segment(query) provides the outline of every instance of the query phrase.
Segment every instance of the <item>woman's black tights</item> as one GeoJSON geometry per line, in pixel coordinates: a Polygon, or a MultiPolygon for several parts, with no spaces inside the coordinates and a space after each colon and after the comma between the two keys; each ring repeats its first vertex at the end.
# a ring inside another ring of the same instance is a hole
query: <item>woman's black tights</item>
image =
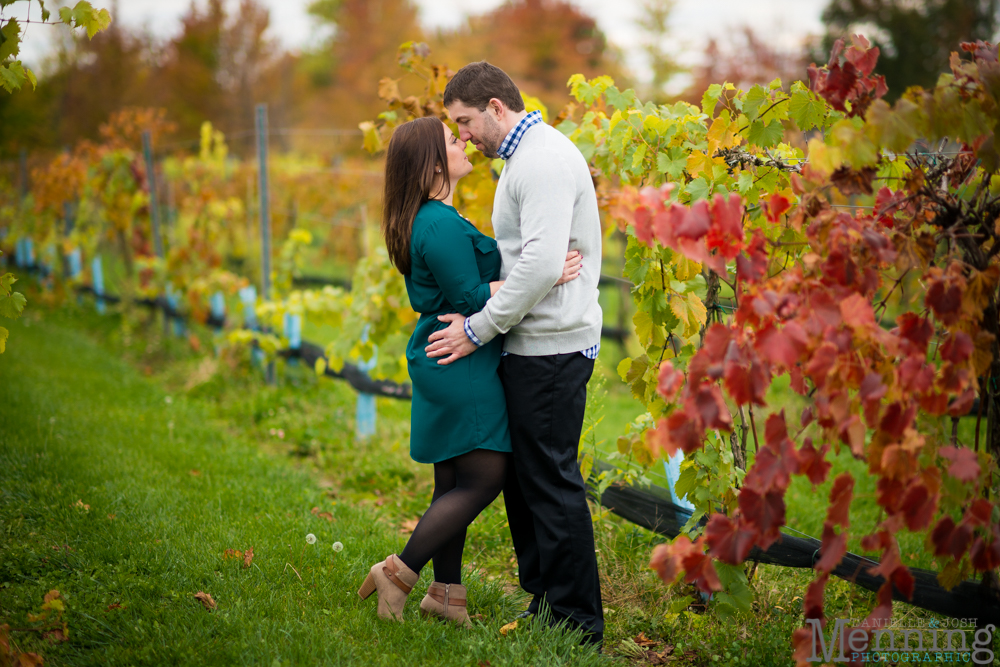
{"type": "Polygon", "coordinates": [[[477,449],[468,453],[434,464],[435,486],[431,505],[421,519],[399,557],[411,570],[418,573],[433,558],[434,580],[447,584],[459,584],[461,580],[461,565],[467,527],[499,494],[504,484],[509,454],[485,449],[477,449]]]}

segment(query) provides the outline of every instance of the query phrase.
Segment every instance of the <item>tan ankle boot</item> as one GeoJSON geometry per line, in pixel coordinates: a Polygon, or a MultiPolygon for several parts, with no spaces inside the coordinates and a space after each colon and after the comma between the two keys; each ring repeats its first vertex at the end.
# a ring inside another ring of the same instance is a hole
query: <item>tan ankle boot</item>
{"type": "Polygon", "coordinates": [[[378,598],[378,617],[386,619],[401,621],[403,610],[407,596],[419,579],[419,575],[407,567],[397,556],[393,554],[373,566],[358,592],[359,596],[364,600],[377,590],[378,598]]]}
{"type": "Polygon", "coordinates": [[[420,605],[421,614],[425,616],[432,615],[452,621],[467,628],[471,628],[472,624],[467,612],[467,592],[465,586],[458,584],[445,584],[433,581],[420,605]]]}

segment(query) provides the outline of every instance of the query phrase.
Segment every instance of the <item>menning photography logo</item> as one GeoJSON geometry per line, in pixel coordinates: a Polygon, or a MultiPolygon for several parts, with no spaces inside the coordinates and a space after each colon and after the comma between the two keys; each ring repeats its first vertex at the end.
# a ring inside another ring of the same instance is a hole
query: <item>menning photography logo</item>
{"type": "Polygon", "coordinates": [[[976,619],[949,619],[945,621],[932,620],[921,627],[890,621],[883,624],[862,621],[855,625],[852,619],[835,619],[828,638],[823,633],[820,619],[807,619],[812,631],[812,653],[807,662],[916,663],[942,663],[988,665],[994,661],[993,641],[994,625],[977,628],[976,619]],[[973,635],[971,645],[968,641],[970,631],[973,635]]]}

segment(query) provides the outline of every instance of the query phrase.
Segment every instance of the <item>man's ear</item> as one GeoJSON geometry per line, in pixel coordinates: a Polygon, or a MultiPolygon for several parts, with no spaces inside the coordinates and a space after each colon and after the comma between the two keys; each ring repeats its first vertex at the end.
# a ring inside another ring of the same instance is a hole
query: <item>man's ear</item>
{"type": "Polygon", "coordinates": [[[488,103],[490,108],[494,113],[497,120],[501,120],[506,112],[506,108],[503,102],[497,98],[491,98],[488,103]]]}

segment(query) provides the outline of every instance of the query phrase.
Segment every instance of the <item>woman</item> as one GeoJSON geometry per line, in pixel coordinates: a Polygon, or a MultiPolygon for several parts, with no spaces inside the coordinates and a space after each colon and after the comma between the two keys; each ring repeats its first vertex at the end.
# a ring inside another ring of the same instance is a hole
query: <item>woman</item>
{"type": "MultiPolygon", "coordinates": [[[[413,391],[410,453],[415,461],[434,464],[434,498],[399,556],[394,554],[373,566],[358,593],[364,599],[377,591],[379,617],[401,619],[406,597],[417,581],[422,568],[432,559],[435,579],[420,605],[421,613],[439,616],[466,626],[471,625],[466,609],[466,589],[461,583],[461,563],[467,527],[497,496],[503,487],[511,448],[505,399],[497,371],[502,350],[501,336],[451,365],[440,365],[423,352],[430,334],[447,326],[437,316],[457,312],[467,316],[479,311],[504,282],[498,280],[502,260],[495,240],[480,232],[451,206],[457,181],[474,169],[465,153],[464,145],[438,117],[423,117],[401,125],[394,132],[387,149],[382,228],[392,263],[404,275],[411,306],[421,315],[406,350],[413,391]]],[[[578,276],[580,266],[580,253],[568,253],[561,284],[578,276]]]]}

